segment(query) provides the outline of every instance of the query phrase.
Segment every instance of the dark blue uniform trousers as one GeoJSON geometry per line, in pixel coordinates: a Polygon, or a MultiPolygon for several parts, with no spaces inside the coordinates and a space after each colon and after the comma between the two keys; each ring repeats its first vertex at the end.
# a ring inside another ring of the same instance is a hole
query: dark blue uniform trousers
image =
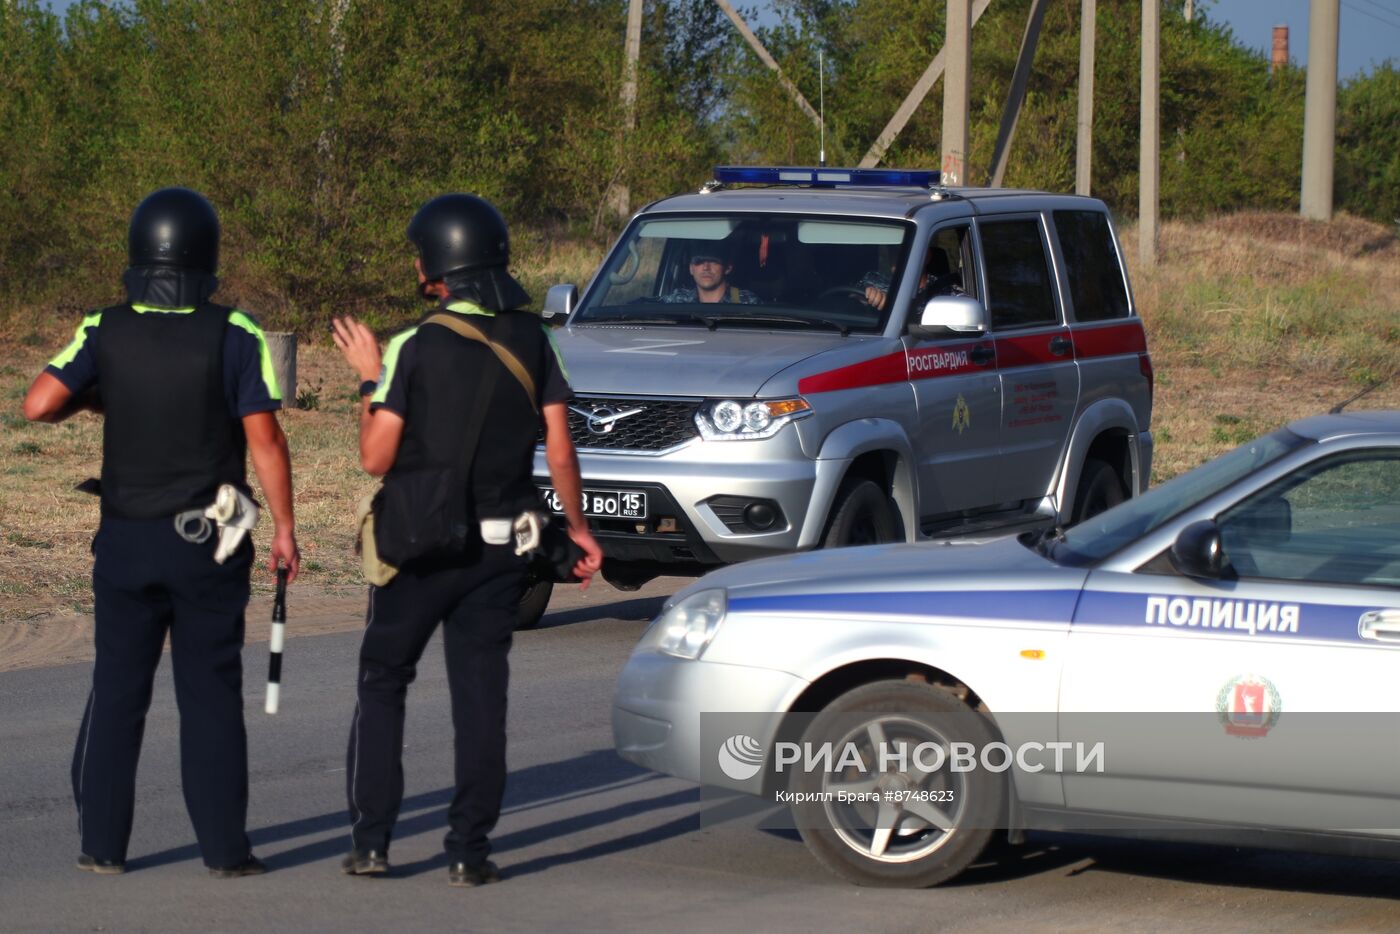
{"type": "Polygon", "coordinates": [[[443,843],[450,858],[480,865],[491,851],[487,836],[499,818],[505,783],[505,723],[510,651],[526,567],[510,546],[483,545],[481,555],[468,566],[425,567],[408,564],[386,587],[370,587],[366,626],[361,645],[356,707],[350,731],[347,764],[347,793],[354,849],[387,852],[404,792],[402,757],[406,694],[427,641],[441,621],[452,709],[455,750],[455,790],[449,809],[449,830],[443,843]]]}
{"type": "Polygon", "coordinates": [[[76,746],[71,773],[83,853],[105,860],[124,861],[133,820],[136,771],[155,673],[168,630],[179,713],[182,784],[186,805],[206,865],[225,868],[242,862],[251,852],[245,830],[248,793],[246,732],[243,717],[241,652],[253,549],[248,541],[220,567],[212,559],[217,536],[197,546],[178,537],[171,519],[134,520],[104,517],[94,542],[95,652],[93,683],[76,746]]]}

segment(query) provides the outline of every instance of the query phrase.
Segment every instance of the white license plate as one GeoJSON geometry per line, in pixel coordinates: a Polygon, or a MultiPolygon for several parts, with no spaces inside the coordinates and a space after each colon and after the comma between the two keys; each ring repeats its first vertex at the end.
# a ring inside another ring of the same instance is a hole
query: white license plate
{"type": "MultiPolygon", "coordinates": [[[[631,491],[614,491],[585,489],[582,494],[582,506],[585,516],[596,518],[614,518],[643,519],[647,518],[647,497],[645,492],[631,491]]],[[[553,488],[540,487],[540,493],[547,507],[556,514],[563,514],[563,504],[553,488]]]]}

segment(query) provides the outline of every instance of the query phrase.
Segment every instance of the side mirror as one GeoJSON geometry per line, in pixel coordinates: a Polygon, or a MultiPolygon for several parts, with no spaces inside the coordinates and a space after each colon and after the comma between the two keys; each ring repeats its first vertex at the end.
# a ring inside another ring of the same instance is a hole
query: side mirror
{"type": "Polygon", "coordinates": [[[986,334],[989,324],[987,311],[979,300],[968,296],[937,296],[928,300],[922,311],[917,327],[924,329],[942,329],[971,334],[986,334]]]}
{"type": "Polygon", "coordinates": [[[1218,579],[1222,577],[1225,564],[1225,558],[1219,530],[1214,520],[1201,520],[1190,524],[1181,530],[1169,551],[1171,563],[1180,573],[1193,578],[1218,579]]]}
{"type": "Polygon", "coordinates": [[[543,318],[548,319],[561,315],[566,317],[570,315],[577,303],[578,291],[574,284],[559,284],[549,288],[546,294],[542,314],[543,318]]]}

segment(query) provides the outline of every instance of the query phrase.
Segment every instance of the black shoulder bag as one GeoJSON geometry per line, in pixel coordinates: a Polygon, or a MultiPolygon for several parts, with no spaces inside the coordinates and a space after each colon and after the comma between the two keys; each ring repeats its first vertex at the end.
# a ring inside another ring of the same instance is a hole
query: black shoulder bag
{"type": "MultiPolygon", "coordinates": [[[[461,457],[454,466],[418,469],[394,474],[386,479],[373,501],[373,533],[379,558],[390,566],[401,567],[408,561],[423,558],[447,558],[464,555],[479,537],[470,489],[470,467],[477,449],[499,373],[497,367],[483,366],[477,396],[480,401],[473,407],[466,429],[461,457]]],[[[442,323],[430,318],[428,323],[442,323]]]]}

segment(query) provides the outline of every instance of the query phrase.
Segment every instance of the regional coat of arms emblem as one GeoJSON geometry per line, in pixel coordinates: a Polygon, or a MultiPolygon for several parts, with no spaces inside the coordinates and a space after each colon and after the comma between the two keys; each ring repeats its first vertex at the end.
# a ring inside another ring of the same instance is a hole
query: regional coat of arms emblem
{"type": "Polygon", "coordinates": [[[1281,700],[1278,690],[1270,680],[1260,675],[1239,675],[1227,682],[1217,695],[1216,707],[1219,718],[1227,734],[1249,738],[1263,737],[1275,726],[1281,715],[1281,700]]]}

